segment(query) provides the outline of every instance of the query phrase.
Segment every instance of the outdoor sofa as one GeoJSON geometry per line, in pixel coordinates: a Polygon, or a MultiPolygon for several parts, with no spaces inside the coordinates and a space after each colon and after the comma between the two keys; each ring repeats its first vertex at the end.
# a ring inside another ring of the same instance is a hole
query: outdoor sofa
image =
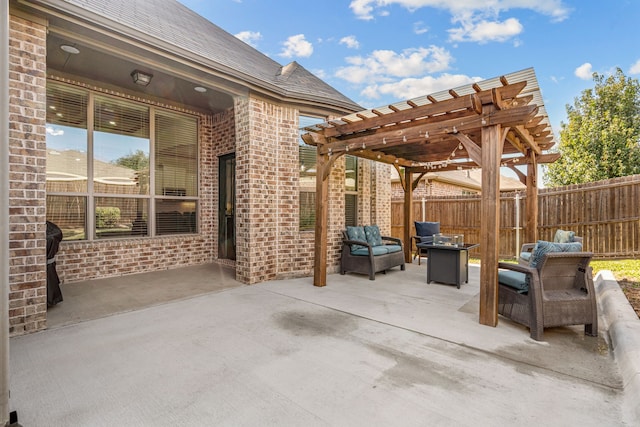
{"type": "Polygon", "coordinates": [[[404,252],[401,239],[387,236],[381,236],[380,231],[377,225],[370,225],[368,226],[348,226],[343,232],[342,249],[340,269],[340,274],[344,275],[347,272],[351,272],[364,274],[368,274],[370,280],[375,280],[375,273],[379,272],[383,272],[396,266],[400,266],[401,270],[405,270],[404,252]]]}

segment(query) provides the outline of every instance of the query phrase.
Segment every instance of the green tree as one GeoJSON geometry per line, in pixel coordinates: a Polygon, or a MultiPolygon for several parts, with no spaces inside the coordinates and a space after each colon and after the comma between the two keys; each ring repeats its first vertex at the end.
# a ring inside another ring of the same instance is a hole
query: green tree
{"type": "Polygon", "coordinates": [[[139,149],[135,151],[135,152],[119,158],[113,161],[113,163],[121,166],[129,168],[136,171],[140,171],[148,168],[149,164],[149,159],[145,152],[139,149]]]}
{"type": "Polygon", "coordinates": [[[638,79],[629,78],[618,68],[616,73],[607,77],[594,72],[595,89],[585,89],[575,101],[574,106],[567,105],[568,124],[561,123],[559,150],[562,156],[558,161],[547,166],[544,177],[545,185],[556,186],[583,183],[636,174],[640,174],[640,84],[638,79]]]}

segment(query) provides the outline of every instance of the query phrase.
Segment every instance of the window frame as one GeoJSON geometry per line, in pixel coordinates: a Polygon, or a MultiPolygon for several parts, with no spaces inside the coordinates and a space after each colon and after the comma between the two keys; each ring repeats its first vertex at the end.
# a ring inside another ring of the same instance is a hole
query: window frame
{"type": "Polygon", "coordinates": [[[302,140],[301,135],[305,132],[303,128],[317,124],[322,123],[326,121],[326,117],[314,116],[313,115],[299,114],[298,157],[300,168],[298,175],[299,181],[299,201],[298,205],[299,211],[298,227],[300,232],[312,232],[315,228],[315,199],[316,195],[315,180],[315,173],[312,175],[314,184],[308,187],[303,187],[302,183],[302,179],[309,176],[304,176],[305,170],[305,163],[302,154],[303,148],[313,150],[313,169],[317,163],[315,147],[308,145],[302,140]],[[303,214],[310,212],[308,220],[303,220],[303,214]],[[303,205],[303,199],[313,200],[313,203],[310,202],[303,205]]]}
{"type": "MultiPolygon", "coordinates": [[[[200,233],[200,208],[201,204],[200,183],[201,166],[200,161],[200,132],[201,120],[199,115],[160,107],[151,103],[142,102],[87,88],[80,88],[72,84],[55,81],[47,81],[47,109],[49,109],[49,89],[52,84],[61,91],[80,92],[86,96],[86,122],[77,129],[85,129],[87,139],[86,152],[86,185],[84,191],[74,192],[46,190],[47,202],[48,207],[50,196],[55,198],[76,197],[84,199],[84,234],[83,238],[64,239],[68,241],[105,241],[119,238],[134,239],[145,239],[180,234],[192,235],[200,233]],[[111,98],[118,103],[131,104],[135,108],[143,107],[147,109],[148,133],[148,189],[145,194],[107,193],[98,191],[93,187],[96,180],[94,173],[94,164],[95,160],[94,143],[96,98],[104,99],[111,98]],[[177,191],[172,194],[156,194],[156,141],[156,119],[158,115],[171,115],[179,119],[185,117],[187,125],[193,121],[195,141],[195,157],[191,161],[196,165],[192,175],[184,175],[194,180],[195,195],[183,195],[177,191]],[[129,234],[124,233],[117,237],[99,237],[96,223],[97,201],[108,198],[144,200],[146,207],[146,234],[142,235],[134,232],[133,224],[129,234]],[[188,231],[181,231],[166,233],[159,233],[156,218],[156,205],[160,202],[172,202],[194,203],[195,209],[189,216],[195,216],[195,226],[188,231]]],[[[50,121],[47,117],[46,126],[68,126],[55,121],[50,121]]],[[[51,149],[47,143],[47,156],[51,149]]]]}

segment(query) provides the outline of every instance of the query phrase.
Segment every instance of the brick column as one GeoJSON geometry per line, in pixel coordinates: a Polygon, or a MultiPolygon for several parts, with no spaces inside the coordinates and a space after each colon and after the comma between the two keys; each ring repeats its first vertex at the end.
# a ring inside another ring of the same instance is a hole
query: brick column
{"type": "Polygon", "coordinates": [[[372,191],[371,222],[378,225],[383,235],[391,236],[391,170],[392,166],[385,164],[376,162],[372,167],[372,172],[371,176],[372,184],[372,191]]]}
{"type": "Polygon", "coordinates": [[[46,28],[43,23],[33,22],[17,16],[10,16],[9,49],[9,182],[10,193],[9,222],[10,267],[9,271],[10,293],[9,297],[10,335],[18,335],[43,329],[46,325],[46,152],[45,136],[46,114],[46,28]]]}

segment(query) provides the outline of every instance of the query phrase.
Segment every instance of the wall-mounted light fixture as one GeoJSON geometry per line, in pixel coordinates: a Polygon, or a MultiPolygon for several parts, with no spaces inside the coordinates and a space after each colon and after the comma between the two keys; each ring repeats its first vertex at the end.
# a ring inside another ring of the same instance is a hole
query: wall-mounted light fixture
{"type": "Polygon", "coordinates": [[[143,86],[147,86],[150,82],[153,76],[154,75],[143,72],[139,70],[134,70],[131,74],[134,83],[143,86]]]}

